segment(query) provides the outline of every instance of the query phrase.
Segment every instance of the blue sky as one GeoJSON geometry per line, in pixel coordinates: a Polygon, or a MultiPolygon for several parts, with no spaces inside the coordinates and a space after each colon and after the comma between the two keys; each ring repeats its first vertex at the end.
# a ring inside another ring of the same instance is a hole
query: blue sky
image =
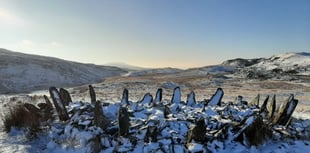
{"type": "Polygon", "coordinates": [[[125,1],[99,0],[88,1],[84,0],[24,0],[0,0],[0,47],[27,53],[52,56],[75,61],[100,64],[115,62],[121,62],[144,67],[175,67],[184,68],[217,64],[224,60],[239,57],[247,58],[262,57],[268,57],[274,54],[293,51],[298,52],[310,52],[310,1],[306,0],[217,0],[151,0],[129,0],[125,1]]]}

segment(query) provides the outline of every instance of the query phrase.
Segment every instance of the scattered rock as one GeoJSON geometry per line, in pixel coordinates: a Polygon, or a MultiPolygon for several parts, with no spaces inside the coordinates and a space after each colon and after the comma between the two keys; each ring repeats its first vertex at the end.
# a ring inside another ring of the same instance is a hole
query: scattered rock
{"type": "Polygon", "coordinates": [[[55,87],[50,87],[49,91],[53,101],[55,107],[58,114],[60,120],[63,121],[67,121],[69,118],[67,111],[64,104],[61,99],[58,91],[55,87]]]}

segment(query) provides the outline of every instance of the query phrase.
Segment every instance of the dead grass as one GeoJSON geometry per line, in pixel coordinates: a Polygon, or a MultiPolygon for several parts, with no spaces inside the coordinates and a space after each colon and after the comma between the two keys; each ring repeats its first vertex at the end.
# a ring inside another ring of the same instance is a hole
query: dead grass
{"type": "Polygon", "coordinates": [[[24,107],[24,105],[20,104],[16,105],[9,108],[9,112],[4,115],[2,120],[3,120],[4,129],[7,133],[10,132],[13,127],[17,128],[18,129],[25,129],[29,132],[26,134],[32,137],[37,135],[37,134],[40,130],[40,123],[39,116],[38,116],[34,113],[31,112],[24,107]]]}

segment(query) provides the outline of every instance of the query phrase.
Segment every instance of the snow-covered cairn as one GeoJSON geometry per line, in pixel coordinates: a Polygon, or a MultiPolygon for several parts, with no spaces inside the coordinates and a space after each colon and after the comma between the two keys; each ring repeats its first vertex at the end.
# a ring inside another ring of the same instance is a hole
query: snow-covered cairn
{"type": "MultiPolygon", "coordinates": [[[[102,103],[96,99],[95,88],[90,85],[89,87],[91,102],[73,102],[69,93],[64,88],[59,91],[54,87],[50,87],[50,95],[57,113],[59,120],[55,120],[51,123],[51,142],[46,146],[51,147],[57,145],[75,148],[85,148],[86,152],[179,152],[207,152],[209,151],[216,152],[224,149],[231,144],[238,143],[247,147],[260,145],[266,142],[266,140],[276,141],[285,138],[299,139],[304,138],[309,138],[309,131],[305,130],[300,130],[300,126],[296,124],[290,124],[292,114],[299,101],[292,95],[285,101],[283,102],[276,113],[276,99],[275,94],[269,101],[269,95],[264,99],[263,104],[259,107],[259,95],[250,103],[243,101],[240,95],[235,102],[222,103],[222,98],[224,94],[223,89],[219,88],[209,100],[201,101],[196,101],[194,92],[189,93],[186,101],[181,101],[181,91],[179,87],[175,88],[171,101],[162,101],[162,89],[158,89],[155,98],[148,92],[140,101],[136,102],[129,101],[128,90],[124,89],[123,96],[120,102],[116,103],[102,103]]],[[[47,96],[45,96],[47,106],[52,105],[47,96]]]]}

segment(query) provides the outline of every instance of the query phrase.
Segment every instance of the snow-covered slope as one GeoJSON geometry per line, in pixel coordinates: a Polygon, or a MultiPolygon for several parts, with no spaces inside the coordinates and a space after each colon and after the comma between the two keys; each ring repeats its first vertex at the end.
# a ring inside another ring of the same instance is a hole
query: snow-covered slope
{"type": "Polygon", "coordinates": [[[237,67],[237,71],[235,73],[236,76],[240,76],[240,78],[267,80],[265,79],[288,80],[299,80],[298,76],[305,76],[310,75],[310,53],[305,52],[301,52],[297,53],[289,52],[291,53],[285,53],[271,56],[270,58],[247,59],[239,59],[229,60],[222,63],[222,65],[229,66],[237,67]]]}
{"type": "Polygon", "coordinates": [[[93,83],[101,80],[105,77],[121,75],[127,73],[125,70],[119,68],[106,66],[100,66],[92,64],[84,64],[75,62],[67,61],[55,58],[40,56],[25,54],[14,52],[4,49],[0,49],[0,93],[11,93],[24,92],[41,89],[45,89],[51,86],[66,86],[79,85],[87,83],[93,83]]]}
{"type": "Polygon", "coordinates": [[[294,53],[290,52],[292,53],[287,53],[275,55],[252,66],[259,68],[267,70],[280,69],[281,69],[284,71],[295,70],[299,71],[303,71],[307,70],[310,71],[310,53],[303,52],[299,53],[294,53]]]}

